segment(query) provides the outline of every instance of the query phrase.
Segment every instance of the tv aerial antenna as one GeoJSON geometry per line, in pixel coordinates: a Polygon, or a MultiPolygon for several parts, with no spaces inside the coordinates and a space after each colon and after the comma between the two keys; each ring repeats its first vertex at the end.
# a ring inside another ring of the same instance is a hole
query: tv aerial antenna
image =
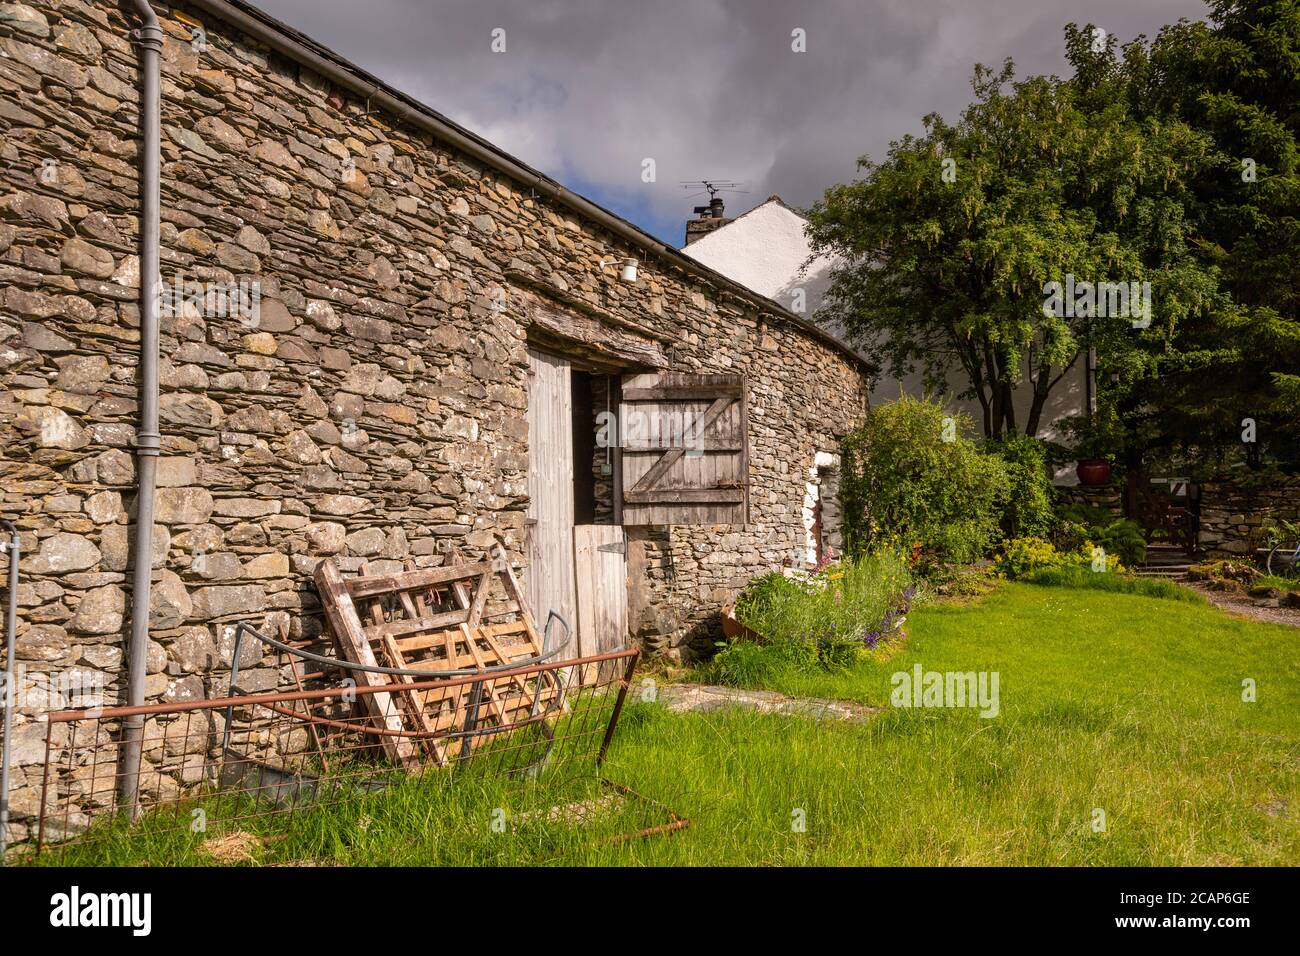
{"type": "MultiPolygon", "coordinates": [[[[711,202],[718,198],[719,193],[748,194],[748,190],[741,188],[747,184],[729,180],[713,179],[703,179],[705,180],[680,182],[682,189],[695,190],[686,198],[694,198],[707,192],[711,202]]],[[[709,206],[695,207],[694,212],[698,214],[709,210],[709,206]]]]}

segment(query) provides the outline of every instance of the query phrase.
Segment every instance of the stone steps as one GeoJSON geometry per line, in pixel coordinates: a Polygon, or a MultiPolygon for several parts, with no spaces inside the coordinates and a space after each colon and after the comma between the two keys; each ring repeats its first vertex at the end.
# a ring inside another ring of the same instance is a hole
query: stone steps
{"type": "Polygon", "coordinates": [[[1168,579],[1178,581],[1187,581],[1189,565],[1181,566],[1142,566],[1135,569],[1136,576],[1168,579]]]}
{"type": "Polygon", "coordinates": [[[1183,549],[1167,545],[1158,544],[1148,546],[1145,563],[1134,569],[1138,576],[1163,578],[1178,581],[1185,581],[1190,568],[1195,561],[1189,558],[1183,549]]]}

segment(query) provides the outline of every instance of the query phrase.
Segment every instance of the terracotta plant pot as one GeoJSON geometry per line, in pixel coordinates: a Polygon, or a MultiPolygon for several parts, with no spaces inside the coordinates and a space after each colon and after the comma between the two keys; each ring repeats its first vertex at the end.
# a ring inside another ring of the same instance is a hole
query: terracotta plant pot
{"type": "Polygon", "coordinates": [[[1111,464],[1107,459],[1080,459],[1076,465],[1076,473],[1081,485],[1091,487],[1104,486],[1109,482],[1112,471],[1111,464]]]}

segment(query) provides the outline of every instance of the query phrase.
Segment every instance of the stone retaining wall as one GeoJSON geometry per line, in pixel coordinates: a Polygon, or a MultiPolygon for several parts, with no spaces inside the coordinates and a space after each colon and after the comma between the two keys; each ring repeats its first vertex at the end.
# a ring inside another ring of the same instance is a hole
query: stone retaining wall
{"type": "Polygon", "coordinates": [[[1116,483],[1103,486],[1086,486],[1082,485],[1066,486],[1055,486],[1053,490],[1057,506],[1084,505],[1103,508],[1118,516],[1123,516],[1123,504],[1122,489],[1116,483]]]}
{"type": "Polygon", "coordinates": [[[1300,476],[1248,483],[1237,480],[1220,480],[1204,482],[1201,487],[1200,547],[1211,557],[1230,557],[1246,555],[1264,545],[1264,528],[1270,519],[1283,518],[1294,522],[1300,520],[1300,476]]]}
{"type": "MultiPolygon", "coordinates": [[[[1262,479],[1236,476],[1205,481],[1200,484],[1199,549],[1208,557],[1219,558],[1247,556],[1264,544],[1264,529],[1274,517],[1300,522],[1300,476],[1262,479]]],[[[1102,487],[1058,487],[1055,491],[1058,504],[1084,503],[1105,508],[1118,516],[1123,514],[1122,489],[1118,484],[1102,487]]]]}

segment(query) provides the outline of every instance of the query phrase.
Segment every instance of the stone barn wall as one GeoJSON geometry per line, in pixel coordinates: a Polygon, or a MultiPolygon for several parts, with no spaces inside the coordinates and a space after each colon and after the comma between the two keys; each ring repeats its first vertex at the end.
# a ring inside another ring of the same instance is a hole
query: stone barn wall
{"type": "MultiPolygon", "coordinates": [[[[645,528],[634,535],[628,567],[636,575],[633,629],[654,648],[680,655],[712,637],[711,615],[751,576],[803,554],[805,479],[818,451],[831,452],[866,405],[865,381],[856,362],[777,311],[765,312],[721,282],[641,250],[392,116],[366,114],[366,105],[192,8],[183,12],[206,29],[206,46],[193,45],[190,21],[158,4],[166,41],[162,56],[162,428],[147,694],[151,703],[223,694],[233,621],[247,620],[311,639],[323,628],[310,573],[325,556],[347,569],[439,565],[452,547],[480,556],[498,535],[521,562],[527,481],[526,371],[529,322],[518,294],[525,287],[621,324],[619,334],[661,344],[672,372],[747,373],[750,386],[751,522],[744,526],[645,528]],[[257,320],[219,307],[226,291],[259,289],[257,320]],[[601,259],[641,258],[639,282],[625,285],[601,259]],[[177,283],[203,283],[202,304],[165,293],[177,283]]],[[[22,531],[14,825],[20,839],[35,801],[43,750],[42,695],[73,683],[104,683],[108,705],[122,702],[129,607],[139,326],[137,60],[124,10],[117,3],[62,0],[0,6],[0,508],[22,531]]],[[[240,683],[251,690],[275,687],[283,675],[250,646],[240,683]]]]}

